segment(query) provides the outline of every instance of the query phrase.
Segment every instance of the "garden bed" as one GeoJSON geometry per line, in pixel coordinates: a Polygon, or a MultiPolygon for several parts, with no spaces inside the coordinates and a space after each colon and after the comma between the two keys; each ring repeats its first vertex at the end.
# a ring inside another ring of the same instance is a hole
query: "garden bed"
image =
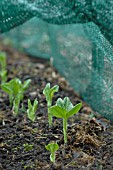
{"type": "Polygon", "coordinates": [[[113,126],[109,121],[105,119],[100,115],[96,113],[76,94],[63,77],[61,77],[48,61],[40,59],[33,59],[19,53],[13,49],[2,46],[0,46],[0,50],[6,51],[8,59],[8,81],[15,77],[20,78],[22,82],[30,78],[32,81],[28,90],[26,91],[24,99],[20,106],[19,115],[15,117],[9,104],[8,94],[5,94],[0,88],[0,170],[39,170],[37,169],[50,170],[75,170],[75,169],[79,170],[83,169],[90,170],[113,170],[113,126]],[[71,102],[75,105],[80,102],[83,102],[83,106],[78,114],[70,118],[68,122],[68,140],[67,144],[64,144],[62,128],[62,119],[58,119],[54,117],[53,121],[53,125],[50,129],[48,125],[47,106],[45,97],[43,94],[43,90],[48,82],[52,85],[59,85],[59,92],[55,94],[53,100],[53,105],[59,97],[64,98],[66,96],[70,98],[71,102]],[[31,122],[27,117],[26,111],[27,109],[27,103],[28,97],[33,102],[36,97],[39,102],[37,111],[36,113],[37,117],[35,122],[31,122]],[[49,158],[50,154],[45,148],[48,143],[53,141],[59,143],[59,149],[56,154],[56,164],[51,163],[49,158]]]}

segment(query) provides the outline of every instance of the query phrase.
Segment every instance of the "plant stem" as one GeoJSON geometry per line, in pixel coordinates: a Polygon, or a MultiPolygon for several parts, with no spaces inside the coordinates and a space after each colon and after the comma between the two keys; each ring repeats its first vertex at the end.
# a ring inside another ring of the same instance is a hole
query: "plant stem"
{"type": "Polygon", "coordinates": [[[63,118],[63,127],[64,139],[64,143],[67,143],[67,119],[65,118],[63,118]]]}
{"type": "Polygon", "coordinates": [[[10,107],[11,107],[13,103],[13,95],[11,94],[9,95],[10,107]]]}
{"type": "Polygon", "coordinates": [[[51,106],[48,106],[48,115],[49,127],[53,126],[52,125],[52,115],[50,109],[51,106]]]}
{"type": "Polygon", "coordinates": [[[55,163],[55,153],[51,153],[50,158],[51,161],[55,163]]]}
{"type": "Polygon", "coordinates": [[[13,110],[15,115],[16,115],[17,117],[19,108],[20,102],[20,95],[17,95],[17,96],[14,101],[13,104],[13,110]]]}

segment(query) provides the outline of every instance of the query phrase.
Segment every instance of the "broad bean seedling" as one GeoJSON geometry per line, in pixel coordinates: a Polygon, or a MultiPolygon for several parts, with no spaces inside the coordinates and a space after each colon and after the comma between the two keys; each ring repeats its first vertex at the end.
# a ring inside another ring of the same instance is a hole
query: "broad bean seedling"
{"type": "Polygon", "coordinates": [[[55,163],[55,157],[56,159],[55,154],[55,152],[59,149],[59,145],[56,143],[49,143],[49,144],[45,146],[46,150],[50,151],[51,155],[50,153],[50,158],[51,162],[55,163]]]}
{"type": "Polygon", "coordinates": [[[68,118],[72,116],[77,113],[78,113],[78,112],[82,106],[82,103],[80,103],[74,106],[73,105],[68,97],[65,97],[63,101],[60,97],[57,101],[56,103],[57,104],[51,107],[51,112],[53,115],[54,116],[58,118],[62,118],[63,120],[63,128],[64,138],[64,142],[67,143],[67,122],[68,118]]]}
{"type": "Polygon", "coordinates": [[[51,108],[52,104],[52,99],[55,92],[58,92],[59,88],[59,86],[58,85],[52,86],[54,87],[50,88],[50,83],[47,83],[46,87],[44,88],[43,93],[45,95],[47,103],[48,111],[48,115],[49,127],[51,127],[52,123],[52,116],[50,108],[51,108]]]}
{"type": "Polygon", "coordinates": [[[33,122],[35,121],[36,117],[36,111],[38,106],[38,102],[36,98],[32,106],[30,99],[28,99],[28,105],[27,114],[29,119],[33,122]]]}
{"type": "Polygon", "coordinates": [[[13,79],[7,83],[3,83],[1,86],[3,90],[7,93],[8,93],[11,107],[13,104],[13,110],[15,115],[19,114],[18,113],[19,105],[21,100],[23,100],[24,94],[25,90],[26,91],[30,84],[31,80],[29,79],[25,81],[24,81],[23,85],[20,79],[16,78],[13,79]]]}

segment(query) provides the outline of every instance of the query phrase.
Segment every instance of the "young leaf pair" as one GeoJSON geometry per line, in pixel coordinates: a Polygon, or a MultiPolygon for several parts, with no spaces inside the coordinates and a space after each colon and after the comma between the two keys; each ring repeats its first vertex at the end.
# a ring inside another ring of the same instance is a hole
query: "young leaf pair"
{"type": "Polygon", "coordinates": [[[63,101],[60,97],[57,101],[56,104],[57,105],[55,105],[50,108],[52,115],[58,118],[62,118],[63,120],[63,130],[64,138],[64,142],[67,143],[67,124],[68,118],[72,116],[77,113],[78,113],[78,112],[81,108],[82,107],[82,103],[80,103],[74,106],[73,105],[68,97],[65,97],[63,101]]]}

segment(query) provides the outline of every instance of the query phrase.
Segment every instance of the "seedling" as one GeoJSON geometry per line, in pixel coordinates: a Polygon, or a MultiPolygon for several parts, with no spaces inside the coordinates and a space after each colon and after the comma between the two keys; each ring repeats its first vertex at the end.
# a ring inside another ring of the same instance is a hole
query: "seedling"
{"type": "Polygon", "coordinates": [[[63,101],[60,97],[57,101],[56,104],[56,105],[51,107],[51,111],[53,115],[54,116],[58,118],[62,118],[63,120],[63,129],[64,139],[64,143],[67,143],[67,124],[68,118],[72,116],[77,113],[78,113],[78,112],[82,106],[82,103],[80,103],[74,106],[73,105],[68,97],[65,97],[63,101]]]}
{"type": "Polygon", "coordinates": [[[10,106],[14,105],[13,106],[14,115],[15,113],[17,116],[18,112],[19,106],[21,100],[23,100],[24,94],[25,90],[26,91],[30,84],[31,80],[29,79],[25,81],[24,81],[23,85],[20,79],[16,78],[14,79],[13,79],[7,83],[3,83],[1,86],[3,90],[7,93],[8,93],[10,102],[10,106]]]}
{"type": "Polygon", "coordinates": [[[0,70],[6,70],[6,54],[4,52],[0,52],[0,70]]]}
{"type": "Polygon", "coordinates": [[[1,84],[6,82],[7,80],[7,76],[6,63],[6,54],[2,52],[0,54],[0,74],[1,80],[1,84]]]}
{"type": "Polygon", "coordinates": [[[59,145],[56,143],[51,143],[45,146],[46,150],[50,151],[51,155],[50,153],[50,158],[51,162],[55,163],[55,157],[56,159],[55,154],[55,152],[59,149],[59,145]]]}
{"type": "Polygon", "coordinates": [[[5,83],[7,80],[7,70],[1,70],[0,73],[1,80],[1,84],[5,83]]]}
{"type": "Polygon", "coordinates": [[[50,83],[47,83],[46,87],[44,88],[43,93],[45,95],[47,103],[48,111],[48,115],[49,127],[51,127],[52,123],[52,115],[50,109],[52,105],[52,99],[55,92],[58,92],[59,88],[59,87],[60,86],[56,85],[51,88],[50,87],[50,83]]]}
{"type": "Polygon", "coordinates": [[[38,106],[38,102],[36,98],[32,106],[30,99],[28,99],[28,105],[27,114],[29,119],[34,122],[36,118],[36,111],[38,106]]]}

